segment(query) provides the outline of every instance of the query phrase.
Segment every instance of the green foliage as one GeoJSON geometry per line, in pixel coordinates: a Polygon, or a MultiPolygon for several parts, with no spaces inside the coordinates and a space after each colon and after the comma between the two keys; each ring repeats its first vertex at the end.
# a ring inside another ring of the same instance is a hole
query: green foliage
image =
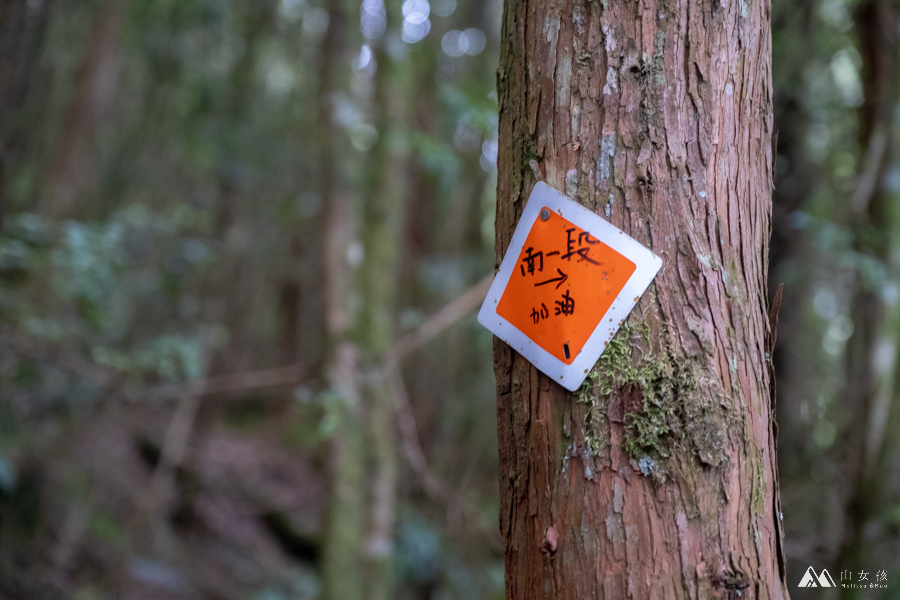
{"type": "MultiPolygon", "coordinates": [[[[202,376],[204,345],[220,343],[221,335],[173,333],[158,329],[145,321],[147,314],[161,314],[159,294],[181,300],[186,296],[181,277],[201,273],[210,263],[210,253],[204,242],[183,235],[197,229],[197,212],[181,212],[180,221],[163,217],[138,204],[122,209],[100,224],[69,220],[58,223],[27,213],[10,218],[0,240],[0,261],[17,274],[0,282],[0,297],[9,299],[3,311],[20,344],[28,340],[33,348],[45,343],[81,346],[78,359],[140,379],[146,377],[168,381],[181,381],[202,376]]],[[[11,367],[15,386],[35,390],[56,367],[26,353],[17,357],[11,367]]],[[[79,386],[70,389],[75,396],[79,386]]]]}
{"type": "Polygon", "coordinates": [[[83,321],[94,328],[101,329],[103,325],[103,306],[113,293],[126,261],[122,246],[123,232],[121,225],[117,223],[90,225],[70,221],[61,225],[61,243],[51,251],[51,261],[54,267],[51,282],[54,290],[61,299],[72,301],[83,321]]]}
{"type": "Polygon", "coordinates": [[[439,95],[450,119],[473,130],[486,139],[496,136],[498,124],[498,103],[496,93],[493,92],[485,96],[468,94],[459,88],[447,85],[439,87],[439,95]]]}
{"type": "Polygon", "coordinates": [[[451,145],[425,133],[417,132],[410,132],[409,139],[411,147],[428,172],[438,179],[444,189],[449,189],[458,178],[461,166],[458,155],[451,145]]]}
{"type": "Polygon", "coordinates": [[[16,483],[16,477],[12,466],[9,460],[0,453],[0,492],[6,495],[10,494],[14,490],[16,483]]]}
{"type": "Polygon", "coordinates": [[[471,568],[455,550],[438,522],[408,506],[403,506],[399,513],[395,567],[398,580],[403,584],[413,589],[441,589],[441,597],[457,599],[474,598],[502,598],[504,586],[502,562],[498,561],[477,570],[471,568]]]}
{"type": "MultiPolygon", "coordinates": [[[[268,444],[288,447],[313,476],[292,484],[298,489],[326,488],[326,449],[348,430],[347,401],[326,387],[320,367],[326,359],[323,257],[326,172],[338,173],[335,188],[348,203],[348,222],[366,192],[366,173],[379,140],[392,156],[391,168],[418,186],[409,191],[410,222],[396,243],[405,252],[401,311],[420,316],[399,326],[404,334],[477,281],[492,261],[494,186],[491,152],[497,136],[497,105],[491,69],[497,50],[445,60],[440,37],[448,28],[487,27],[486,6],[461,3],[452,19],[431,17],[434,31],[419,44],[405,44],[394,21],[382,40],[367,42],[376,55],[385,50],[406,79],[437,84],[425,94],[390,88],[390,125],[375,124],[374,78],[389,69],[352,66],[364,40],[355,30],[357,12],[348,13],[340,54],[324,56],[324,35],[335,26],[320,2],[243,3],[231,0],[28,5],[40,37],[34,64],[15,65],[19,72],[32,74],[18,138],[1,140],[14,156],[2,176],[3,213],[0,234],[0,524],[0,572],[12,548],[54,543],[73,526],[72,557],[64,570],[72,575],[72,593],[84,597],[117,596],[115,581],[95,571],[184,574],[196,567],[186,530],[227,551],[225,577],[241,597],[317,598],[319,574],[285,549],[289,573],[257,562],[247,540],[261,539],[253,518],[231,519],[228,506],[264,513],[280,494],[260,485],[261,506],[244,506],[248,500],[208,471],[204,444],[210,439],[246,436],[258,443],[213,458],[250,460],[268,444]],[[289,385],[244,389],[243,373],[289,364],[308,364],[307,379],[292,402],[289,385]],[[184,462],[173,469],[171,485],[155,508],[149,493],[163,475],[160,463],[171,427],[187,427],[184,462]],[[182,414],[172,400],[199,380],[224,382],[225,392],[204,397],[196,417],[182,414]],[[322,164],[321,102],[333,108],[334,164],[322,164]],[[318,96],[323,60],[333,59],[339,92],[324,100],[318,96]],[[69,505],[90,506],[84,521],[70,524],[69,505]],[[252,534],[224,540],[239,520],[252,534]],[[56,199],[57,189],[73,192],[71,202],[56,199]],[[192,555],[191,565],[177,564],[181,552],[192,555]],[[53,475],[26,468],[30,459],[53,475]],[[74,474],[72,481],[56,479],[59,472],[74,474]],[[76,168],[65,170],[68,151],[76,168]],[[10,518],[22,527],[3,529],[10,518]]],[[[496,512],[495,483],[494,425],[481,417],[493,386],[489,362],[491,337],[471,322],[457,328],[452,344],[433,343],[409,384],[411,397],[421,400],[435,444],[464,444],[479,467],[466,475],[464,462],[439,464],[485,508],[479,519],[496,512]],[[454,409],[432,415],[430,402],[454,409]]],[[[459,540],[440,535],[440,593],[454,597],[496,595],[496,557],[489,551],[457,556],[459,540]]],[[[262,469],[252,477],[277,480],[282,476],[262,469]]],[[[29,555],[37,570],[50,568],[29,555]]],[[[198,561],[216,562],[201,550],[198,561]]]]}
{"type": "Polygon", "coordinates": [[[109,514],[102,509],[94,509],[91,514],[88,520],[88,531],[99,539],[104,543],[119,550],[123,550],[127,549],[129,542],[129,535],[122,523],[117,520],[114,515],[109,514]]]}

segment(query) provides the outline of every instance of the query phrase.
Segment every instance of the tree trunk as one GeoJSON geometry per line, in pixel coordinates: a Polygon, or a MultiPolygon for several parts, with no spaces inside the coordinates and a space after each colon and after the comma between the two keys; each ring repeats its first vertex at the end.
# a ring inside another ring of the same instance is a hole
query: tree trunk
{"type": "MultiPolygon", "coordinates": [[[[378,136],[368,155],[364,184],[361,188],[364,260],[360,270],[359,289],[362,300],[358,327],[364,372],[378,374],[368,380],[363,392],[370,466],[367,536],[364,553],[366,569],[365,586],[367,600],[387,600],[394,597],[394,535],[397,504],[398,460],[394,418],[394,401],[384,364],[384,355],[393,346],[398,301],[399,263],[398,240],[401,234],[405,208],[408,153],[403,143],[398,143],[398,133],[406,119],[407,89],[404,65],[392,61],[385,44],[380,44],[375,50],[376,68],[372,109],[378,136]]],[[[401,12],[401,2],[386,1],[388,24],[392,25],[401,12]]]]}
{"type": "MultiPolygon", "coordinates": [[[[329,327],[332,332],[340,329],[343,342],[337,345],[350,355],[335,372],[334,382],[343,377],[348,383],[341,394],[343,411],[332,441],[332,505],[325,541],[326,551],[323,566],[323,598],[347,600],[359,599],[386,600],[394,596],[393,546],[397,497],[398,463],[394,425],[394,403],[384,365],[385,354],[393,345],[397,299],[398,256],[397,243],[404,215],[406,148],[393,137],[404,119],[406,87],[401,65],[394,64],[383,44],[376,49],[377,67],[372,108],[378,136],[367,157],[359,188],[353,191],[359,198],[359,212],[348,204],[331,213],[334,228],[358,222],[362,261],[340,289],[326,300],[330,310],[339,303],[344,309],[342,328],[329,327]],[[351,305],[353,296],[361,298],[358,308],[351,305]]],[[[338,23],[345,28],[349,12],[342,5],[343,0],[332,0],[330,14],[332,18],[323,53],[329,62],[338,60],[337,46],[331,47],[338,23]]],[[[346,242],[334,252],[335,259],[326,268],[334,274],[347,266],[336,266],[338,261],[346,261],[348,246],[346,242]]],[[[331,122],[330,94],[319,99],[326,110],[320,114],[320,123],[331,122]]],[[[390,19],[401,12],[400,1],[386,2],[390,19]]],[[[326,143],[327,154],[332,162],[339,161],[333,141],[326,143]]],[[[323,198],[333,206],[339,201],[327,186],[323,198]]],[[[323,66],[323,90],[332,75],[325,75],[323,66]]],[[[337,186],[336,171],[331,185],[337,186]]]]}
{"type": "Polygon", "coordinates": [[[109,113],[114,101],[120,73],[120,38],[125,21],[126,9],[121,1],[109,0],[99,7],[90,33],[84,58],[76,76],[73,93],[65,113],[50,179],[48,193],[48,206],[45,212],[53,216],[68,216],[75,205],[78,195],[96,176],[94,165],[94,142],[98,127],[109,113]]]}
{"type": "MultiPolygon", "coordinates": [[[[848,342],[848,385],[843,398],[852,412],[845,468],[846,493],[843,537],[836,565],[857,573],[866,566],[874,541],[869,524],[887,509],[890,481],[885,475],[886,450],[891,444],[887,434],[896,392],[900,338],[900,320],[897,316],[898,299],[886,291],[896,284],[891,274],[897,273],[900,246],[895,237],[898,220],[894,197],[881,184],[891,160],[897,88],[895,80],[898,42],[895,26],[897,14],[891,2],[884,0],[871,0],[856,7],[855,20],[864,67],[862,71],[864,102],[859,111],[860,137],[864,153],[856,187],[850,200],[850,222],[854,228],[856,252],[885,267],[885,279],[881,281],[860,270],[856,275],[856,288],[849,313],[854,317],[853,334],[848,342]]],[[[865,592],[858,588],[841,588],[841,598],[859,598],[865,592]]]]}
{"type": "Polygon", "coordinates": [[[362,600],[364,579],[362,553],[366,515],[365,482],[365,434],[361,385],[358,378],[360,348],[352,337],[353,315],[350,299],[356,273],[348,257],[348,249],[357,244],[353,206],[346,189],[346,166],[337,150],[336,140],[338,133],[334,117],[334,95],[347,86],[346,77],[341,78],[342,66],[341,58],[347,54],[348,14],[346,0],[329,0],[326,4],[329,16],[329,26],[322,44],[322,59],[319,71],[318,114],[318,143],[320,150],[320,190],[323,209],[323,292],[325,308],[325,371],[330,392],[325,406],[334,422],[329,451],[329,506],[324,525],[323,550],[321,565],[322,598],[326,600],[362,600]]]}
{"type": "Polygon", "coordinates": [[[0,231],[3,225],[4,218],[9,212],[30,208],[30,205],[16,206],[12,205],[14,181],[22,171],[21,162],[35,144],[35,122],[45,118],[47,109],[46,94],[42,94],[47,87],[47,77],[39,65],[39,58],[51,12],[56,9],[56,3],[51,1],[32,6],[19,0],[0,0],[0,116],[0,221],[0,231]]]}
{"type": "Polygon", "coordinates": [[[502,342],[495,342],[500,457],[501,529],[506,545],[507,599],[571,598],[786,598],[772,416],[766,281],[772,181],[769,3],[672,1],[554,3],[533,0],[505,3],[499,72],[500,142],[496,257],[500,261],[537,176],[584,204],[653,249],[665,262],[659,274],[578,392],[569,395],[502,342]]]}

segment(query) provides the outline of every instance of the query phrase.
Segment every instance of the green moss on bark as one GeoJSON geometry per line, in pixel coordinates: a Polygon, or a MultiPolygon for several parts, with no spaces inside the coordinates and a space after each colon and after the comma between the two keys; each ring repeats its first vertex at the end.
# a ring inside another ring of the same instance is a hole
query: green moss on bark
{"type": "Polygon", "coordinates": [[[711,387],[691,362],[677,358],[652,340],[650,327],[643,321],[625,322],[609,343],[585,383],[576,394],[576,401],[587,406],[584,439],[591,456],[600,456],[608,446],[610,440],[608,414],[611,397],[615,395],[624,403],[625,436],[621,449],[635,460],[643,474],[664,480],[671,469],[669,458],[684,450],[691,450],[703,464],[718,466],[725,462],[724,437],[727,421],[721,396],[708,392],[711,387]]]}

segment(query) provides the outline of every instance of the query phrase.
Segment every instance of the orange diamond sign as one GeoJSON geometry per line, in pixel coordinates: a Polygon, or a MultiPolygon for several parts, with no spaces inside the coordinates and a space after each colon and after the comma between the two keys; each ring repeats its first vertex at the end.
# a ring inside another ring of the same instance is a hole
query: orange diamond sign
{"type": "Polygon", "coordinates": [[[661,260],[645,247],[595,214],[542,183],[538,183],[533,190],[500,268],[479,314],[479,322],[512,346],[541,370],[570,390],[577,389],[597,360],[606,344],[624,320],[661,266],[661,260]]]}
{"type": "Polygon", "coordinates": [[[542,207],[539,218],[532,226],[518,260],[518,270],[514,270],[497,306],[497,312],[547,352],[567,364],[571,364],[636,268],[634,262],[547,207],[542,207]]]}

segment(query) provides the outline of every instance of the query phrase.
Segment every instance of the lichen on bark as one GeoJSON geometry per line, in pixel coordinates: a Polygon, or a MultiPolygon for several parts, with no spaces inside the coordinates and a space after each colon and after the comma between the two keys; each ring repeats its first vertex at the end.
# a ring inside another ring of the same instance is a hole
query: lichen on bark
{"type": "Polygon", "coordinates": [[[686,451],[694,453],[701,462],[715,468],[728,460],[723,450],[723,426],[728,420],[721,397],[707,397],[709,389],[701,389],[699,376],[689,363],[677,360],[669,351],[657,347],[665,341],[652,342],[650,326],[639,318],[626,321],[609,343],[592,371],[575,395],[575,401],[586,406],[584,442],[592,458],[602,456],[609,443],[609,424],[606,416],[612,394],[621,396],[627,404],[622,414],[626,433],[621,448],[637,462],[642,473],[664,482],[672,466],[666,460],[675,453],[686,451]]]}

